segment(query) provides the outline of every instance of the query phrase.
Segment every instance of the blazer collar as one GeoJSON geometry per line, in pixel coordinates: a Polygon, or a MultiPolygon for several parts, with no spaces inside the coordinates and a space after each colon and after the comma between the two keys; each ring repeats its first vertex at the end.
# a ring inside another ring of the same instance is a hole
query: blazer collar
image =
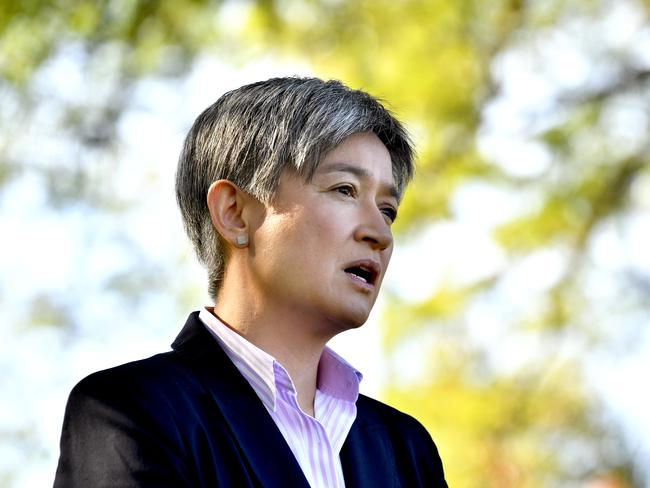
{"type": "Polygon", "coordinates": [[[261,484],[265,486],[285,486],[309,488],[308,482],[287,443],[254,390],[229,359],[214,338],[198,318],[198,312],[193,312],[188,318],[185,325],[171,347],[183,356],[193,368],[197,376],[211,393],[213,397],[251,466],[261,484]]]}
{"type": "Polygon", "coordinates": [[[343,445],[340,455],[346,487],[399,487],[399,481],[396,476],[397,468],[394,461],[395,457],[384,427],[381,422],[374,418],[372,409],[367,406],[365,396],[360,395],[357,404],[357,417],[343,445]]]}

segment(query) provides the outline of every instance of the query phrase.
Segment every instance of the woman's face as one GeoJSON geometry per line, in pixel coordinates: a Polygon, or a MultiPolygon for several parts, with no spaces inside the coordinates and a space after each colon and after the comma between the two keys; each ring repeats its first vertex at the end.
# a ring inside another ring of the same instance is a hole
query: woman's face
{"type": "Polygon", "coordinates": [[[374,133],[359,133],[348,138],[325,157],[309,183],[287,172],[282,176],[274,202],[267,207],[261,220],[252,233],[253,247],[249,263],[257,292],[266,303],[284,313],[298,313],[314,324],[325,323],[336,328],[335,332],[363,324],[371,311],[391,256],[393,244],[391,225],[396,215],[398,204],[390,156],[385,146],[374,133]]]}

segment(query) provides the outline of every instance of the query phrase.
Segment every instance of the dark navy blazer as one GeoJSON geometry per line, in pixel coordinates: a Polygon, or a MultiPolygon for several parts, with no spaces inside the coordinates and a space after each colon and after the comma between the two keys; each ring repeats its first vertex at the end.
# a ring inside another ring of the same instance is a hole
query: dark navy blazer
{"type": "MultiPolygon", "coordinates": [[[[308,483],[285,440],[255,392],[229,359],[195,313],[190,316],[169,352],[93,374],[82,380],[71,392],[66,409],[61,440],[61,452],[54,487],[112,488],[131,487],[309,487],[308,483]]],[[[430,435],[414,418],[360,394],[357,404],[358,414],[340,453],[346,487],[446,487],[440,458],[430,435]]]]}

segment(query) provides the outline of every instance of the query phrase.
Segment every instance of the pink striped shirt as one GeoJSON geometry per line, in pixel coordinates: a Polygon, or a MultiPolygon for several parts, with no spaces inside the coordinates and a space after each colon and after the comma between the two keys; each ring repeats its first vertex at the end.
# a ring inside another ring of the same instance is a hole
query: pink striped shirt
{"type": "Polygon", "coordinates": [[[251,343],[224,324],[205,307],[198,316],[221,345],[228,356],[255,391],[263,403],[288,444],[310,485],[314,488],[341,488],[345,486],[339,454],[342,446],[356,417],[356,402],[362,377],[360,373],[332,350],[325,347],[318,366],[317,388],[314,401],[314,417],[304,413],[298,405],[295,387],[285,368],[271,356],[251,343]]]}

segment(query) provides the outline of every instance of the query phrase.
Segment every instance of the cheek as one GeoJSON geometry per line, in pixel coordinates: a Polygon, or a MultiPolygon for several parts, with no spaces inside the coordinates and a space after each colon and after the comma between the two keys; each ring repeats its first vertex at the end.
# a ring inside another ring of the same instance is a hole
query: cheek
{"type": "Polygon", "coordinates": [[[387,267],[389,263],[392,256],[393,250],[394,248],[392,244],[391,243],[390,247],[385,250],[384,251],[384,258],[385,264],[387,267]]]}
{"type": "Polygon", "coordinates": [[[315,247],[319,240],[320,231],[308,220],[301,219],[299,214],[275,214],[267,218],[263,224],[257,231],[255,237],[255,261],[260,272],[270,278],[294,274],[296,270],[307,265],[314,256],[318,256],[321,250],[315,247]]]}
{"type": "Polygon", "coordinates": [[[306,210],[297,215],[289,222],[285,223],[288,232],[291,232],[294,244],[309,246],[315,250],[326,253],[330,247],[334,252],[346,234],[346,222],[350,220],[333,212],[331,208],[323,206],[313,209],[306,210]]]}
{"type": "Polygon", "coordinates": [[[391,247],[383,251],[381,255],[381,261],[383,272],[382,274],[380,283],[382,283],[387,271],[392,254],[393,250],[393,246],[391,244],[391,247]]]}
{"type": "Polygon", "coordinates": [[[323,205],[310,208],[294,209],[290,212],[268,214],[261,226],[257,229],[255,237],[257,258],[262,266],[274,263],[279,266],[285,266],[290,265],[294,268],[303,265],[313,268],[317,264],[324,261],[326,257],[333,254],[337,256],[344,252],[343,246],[347,235],[352,235],[352,229],[345,223],[351,220],[335,213],[332,209],[323,205]]]}
{"type": "Polygon", "coordinates": [[[334,206],[323,206],[309,213],[311,215],[306,215],[304,220],[312,227],[315,232],[319,232],[324,237],[329,238],[333,241],[339,239],[343,239],[349,235],[352,235],[352,227],[356,217],[351,209],[347,210],[338,208],[334,206]]]}
{"type": "Polygon", "coordinates": [[[274,262],[282,259],[282,257],[287,251],[290,246],[290,242],[295,233],[294,227],[289,220],[279,216],[275,217],[267,218],[263,224],[256,232],[255,237],[255,259],[262,265],[270,265],[274,262]]]}

